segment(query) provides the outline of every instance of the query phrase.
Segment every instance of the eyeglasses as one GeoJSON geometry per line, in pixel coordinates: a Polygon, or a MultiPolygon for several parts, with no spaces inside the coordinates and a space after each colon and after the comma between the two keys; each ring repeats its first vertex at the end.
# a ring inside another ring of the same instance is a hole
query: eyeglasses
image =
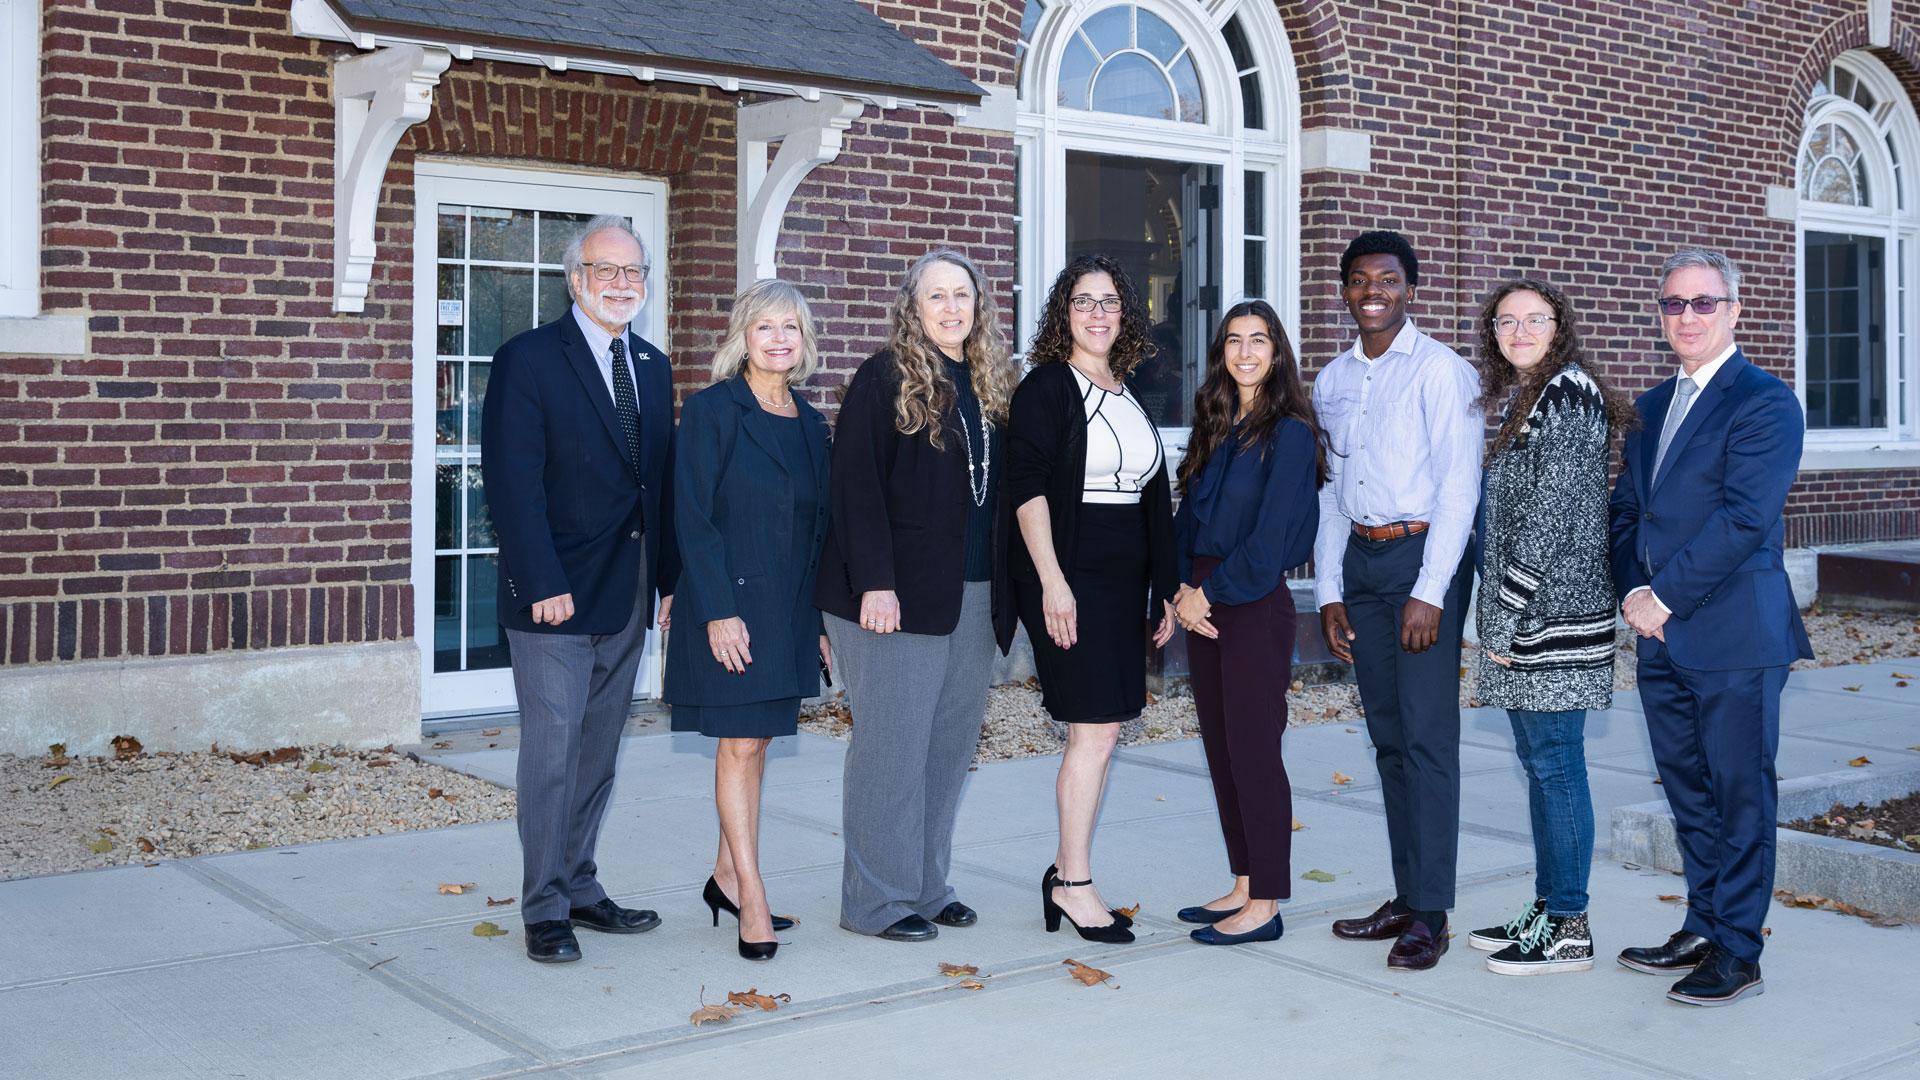
{"type": "Polygon", "coordinates": [[[1701,315],[1711,315],[1715,313],[1718,304],[1725,302],[1735,302],[1729,297],[1700,296],[1689,299],[1676,297],[1661,297],[1656,302],[1662,314],[1669,316],[1677,316],[1690,306],[1695,313],[1701,315]]]}
{"type": "Polygon", "coordinates": [[[1082,294],[1071,297],[1071,303],[1074,309],[1081,312],[1091,312],[1096,306],[1108,313],[1118,313],[1122,310],[1123,302],[1119,297],[1109,297],[1098,299],[1091,296],[1082,294]]]}
{"type": "Polygon", "coordinates": [[[582,264],[583,269],[588,270],[597,281],[612,281],[623,275],[628,282],[644,282],[650,270],[648,265],[623,265],[607,262],[587,262],[582,264]]]}
{"type": "Polygon", "coordinates": [[[1543,315],[1531,315],[1521,319],[1503,317],[1496,320],[1494,327],[1497,336],[1508,337],[1515,335],[1523,325],[1530,334],[1539,334],[1545,332],[1551,323],[1557,321],[1554,317],[1543,315]]]}

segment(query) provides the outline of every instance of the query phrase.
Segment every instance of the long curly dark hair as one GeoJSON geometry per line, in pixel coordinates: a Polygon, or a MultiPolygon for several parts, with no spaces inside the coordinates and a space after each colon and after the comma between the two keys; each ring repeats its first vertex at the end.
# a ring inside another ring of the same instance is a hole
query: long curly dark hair
{"type": "Polygon", "coordinates": [[[1109,367],[1116,379],[1125,380],[1136,367],[1156,353],[1145,306],[1121,264],[1109,256],[1096,254],[1076,257],[1056,277],[1049,292],[1039,327],[1030,344],[1027,359],[1033,365],[1069,361],[1073,350],[1070,316],[1071,299],[1081,278],[1094,273],[1109,274],[1122,303],[1119,330],[1107,358],[1109,367]]]}
{"type": "Polygon", "coordinates": [[[1546,384],[1569,364],[1577,362],[1598,388],[1604,403],[1610,434],[1622,433],[1639,427],[1638,415],[1630,400],[1612,388],[1590,364],[1586,363],[1570,299],[1558,287],[1537,278],[1514,278],[1500,284],[1484,301],[1478,317],[1478,340],[1482,390],[1478,405],[1489,416],[1504,404],[1510,390],[1519,387],[1512,404],[1483,461],[1489,463],[1508,446],[1525,446],[1527,421],[1546,384]],[[1505,359],[1495,329],[1497,309],[1505,298],[1522,291],[1534,292],[1550,306],[1555,320],[1554,336],[1540,364],[1523,374],[1505,359]]]}
{"type": "Polygon", "coordinates": [[[1281,420],[1290,416],[1302,420],[1312,432],[1316,449],[1315,486],[1320,488],[1328,479],[1325,438],[1300,377],[1295,353],[1277,313],[1265,300],[1245,300],[1225,311],[1213,335],[1206,358],[1205,379],[1194,398],[1194,419],[1186,451],[1178,471],[1178,485],[1183,498],[1215,452],[1223,448],[1231,435],[1239,388],[1226,366],[1226,339],[1229,325],[1237,318],[1250,315],[1263,320],[1274,349],[1273,362],[1241,429],[1237,444],[1243,449],[1259,446],[1263,459],[1281,420]]]}

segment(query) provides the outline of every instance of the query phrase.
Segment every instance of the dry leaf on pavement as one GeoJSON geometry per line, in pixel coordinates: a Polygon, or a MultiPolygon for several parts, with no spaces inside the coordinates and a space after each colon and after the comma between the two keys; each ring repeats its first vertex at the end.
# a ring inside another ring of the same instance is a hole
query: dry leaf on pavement
{"type": "Polygon", "coordinates": [[[1337,785],[1342,785],[1350,783],[1353,778],[1335,769],[1333,776],[1333,782],[1337,785]]]}
{"type": "MultiPolygon", "coordinates": [[[[480,734],[483,736],[492,736],[499,735],[502,729],[495,729],[483,730],[480,734]]],[[[391,749],[389,746],[389,752],[391,749]]]]}
{"type": "Polygon", "coordinates": [[[317,760],[308,766],[304,771],[311,773],[321,773],[336,770],[337,767],[325,761],[317,760]]]}
{"type": "Polygon", "coordinates": [[[1660,901],[1672,903],[1679,902],[1684,902],[1685,898],[1677,894],[1660,894],[1655,897],[1660,901]]]}
{"type": "Polygon", "coordinates": [[[690,1021],[696,1027],[708,1022],[725,1023],[740,1015],[741,1011],[724,1005],[704,1005],[690,1014],[690,1021]]]}
{"type": "Polygon", "coordinates": [[[438,884],[438,893],[444,895],[452,894],[456,895],[462,894],[466,891],[475,888],[475,883],[468,882],[459,884],[443,883],[438,884]]]}
{"type": "Polygon", "coordinates": [[[958,984],[962,989],[971,990],[979,990],[984,989],[984,983],[974,979],[964,979],[958,984]]]}
{"type": "Polygon", "coordinates": [[[115,760],[122,760],[138,756],[143,748],[139,740],[133,736],[121,735],[113,738],[110,745],[113,747],[115,760]]]}
{"type": "Polygon", "coordinates": [[[756,987],[744,992],[729,992],[726,1004],[761,1008],[765,1011],[772,1011],[778,1008],[781,1003],[791,1001],[791,994],[779,994],[763,995],[759,993],[756,987]]]}
{"type": "Polygon", "coordinates": [[[1291,831],[1300,831],[1307,828],[1295,814],[1292,821],[1291,831]]]}
{"type": "Polygon", "coordinates": [[[100,854],[105,854],[113,850],[113,846],[112,841],[104,835],[95,841],[87,845],[90,851],[100,854]]]}
{"type": "Polygon", "coordinates": [[[1130,919],[1134,918],[1141,909],[1141,905],[1138,902],[1130,907],[1124,907],[1115,909],[1121,914],[1130,919]]]}
{"type": "Polygon", "coordinates": [[[505,935],[509,932],[491,921],[482,921],[473,928],[472,932],[475,937],[492,937],[505,935]]]}
{"type": "Polygon", "coordinates": [[[1070,967],[1070,976],[1080,981],[1088,987],[1111,980],[1112,976],[1107,972],[1094,968],[1072,959],[1066,959],[1061,962],[1070,967]]]}
{"type": "Polygon", "coordinates": [[[940,962],[938,965],[940,974],[949,977],[958,977],[978,974],[978,968],[974,965],[956,965],[940,962]]]}
{"type": "Polygon", "coordinates": [[[489,896],[486,901],[486,906],[503,906],[512,904],[516,901],[517,897],[510,897],[500,900],[495,900],[489,896]]]}
{"type": "Polygon", "coordinates": [[[1871,760],[1863,755],[1849,760],[1848,764],[1853,767],[1861,767],[1872,764],[1871,760]]]}
{"type": "Polygon", "coordinates": [[[63,783],[75,779],[71,774],[64,774],[54,778],[48,785],[49,789],[56,788],[63,783]]]}

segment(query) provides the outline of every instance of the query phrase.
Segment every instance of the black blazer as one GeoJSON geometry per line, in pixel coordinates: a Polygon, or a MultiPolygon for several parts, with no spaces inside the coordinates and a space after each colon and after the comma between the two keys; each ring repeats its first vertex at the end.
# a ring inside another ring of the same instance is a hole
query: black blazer
{"type": "Polygon", "coordinates": [[[674,481],[675,525],[684,565],[678,584],[667,651],[664,698],[673,704],[732,705],[819,693],[818,642],[822,621],[812,601],[818,557],[828,527],[829,433],[825,418],[795,395],[808,453],[806,462],[783,462],[774,425],[792,422],[763,412],[743,377],[736,376],[691,395],[682,405],[674,481]],[[753,663],[741,674],[731,674],[712,656],[705,627],[710,621],[740,617],[748,629],[753,663]],[[805,559],[795,562],[795,491],[811,487],[817,510],[806,526],[805,559]]]}
{"type": "MultiPolygon", "coordinates": [[[[1024,377],[1013,398],[1009,423],[1009,445],[1005,490],[1014,511],[1037,496],[1047,498],[1055,555],[1064,573],[1071,577],[1084,486],[1087,451],[1085,405],[1069,363],[1056,362],[1037,365],[1024,377]]],[[[1161,467],[1142,491],[1141,506],[1146,516],[1151,593],[1150,616],[1157,620],[1163,612],[1161,601],[1172,601],[1178,584],[1171,487],[1163,450],[1161,467]]],[[[1039,575],[1025,543],[1015,544],[1010,573],[1020,581],[1038,583],[1039,575]]]]}
{"type": "MultiPolygon", "coordinates": [[[[967,524],[972,502],[957,402],[942,420],[944,450],[936,450],[924,432],[902,437],[894,424],[899,371],[891,353],[883,350],[863,363],[850,381],[838,415],[832,466],[832,526],[825,545],[815,598],[820,610],[857,623],[862,593],[890,589],[898,594],[903,632],[933,635],[951,634],[958,622],[963,586],[967,524]]],[[[996,639],[1003,653],[1011,646],[1016,620],[1006,568],[1011,516],[1004,482],[996,503],[991,580],[992,616],[996,639]]],[[[1006,440],[996,426],[991,437],[994,463],[1004,461],[1006,440]]]]}
{"type": "MultiPolygon", "coordinates": [[[[670,366],[663,352],[629,332],[626,341],[635,372],[642,445],[638,480],[619,429],[613,401],[570,307],[558,320],[514,336],[495,353],[483,406],[482,467],[486,498],[499,546],[497,618],[508,629],[549,634],[603,634],[621,631],[633,615],[642,558],[658,595],[672,595],[679,564],[672,526],[672,396],[670,366]],[[576,614],[561,625],[533,623],[530,608],[535,602],[571,593],[576,614]]],[[[641,618],[653,617],[650,597],[641,618]]]]}

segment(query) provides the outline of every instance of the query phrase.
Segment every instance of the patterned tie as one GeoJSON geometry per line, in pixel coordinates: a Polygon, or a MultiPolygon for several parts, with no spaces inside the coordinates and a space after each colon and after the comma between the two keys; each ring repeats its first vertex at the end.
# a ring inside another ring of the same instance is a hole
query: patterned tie
{"type": "Polygon", "coordinates": [[[633,380],[627,364],[623,337],[615,337],[611,343],[611,366],[616,412],[637,480],[640,472],[640,422],[633,380]]]}
{"type": "Polygon", "coordinates": [[[1676,396],[1665,419],[1657,447],[1653,475],[1657,477],[1670,444],[1687,413],[1691,397],[1697,392],[1698,387],[1689,377],[1681,376],[1676,384],[1676,396]]]}

